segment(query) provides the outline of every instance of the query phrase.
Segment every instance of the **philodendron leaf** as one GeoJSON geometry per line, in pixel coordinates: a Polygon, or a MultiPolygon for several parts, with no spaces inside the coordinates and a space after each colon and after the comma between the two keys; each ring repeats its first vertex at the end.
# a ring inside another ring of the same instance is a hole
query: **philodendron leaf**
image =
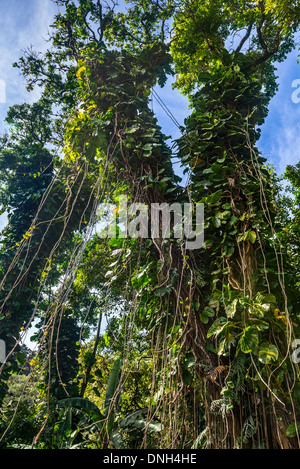
{"type": "Polygon", "coordinates": [[[277,299],[276,299],[275,295],[271,294],[266,294],[265,296],[264,294],[263,301],[265,303],[272,303],[276,304],[277,303],[277,299]]]}
{"type": "Polygon", "coordinates": [[[268,329],[270,325],[269,323],[260,319],[255,322],[255,327],[256,327],[258,331],[263,331],[268,329]]]}
{"type": "Polygon", "coordinates": [[[249,231],[248,237],[251,243],[254,244],[256,240],[257,237],[256,232],[252,231],[249,231]]]}
{"type": "Polygon", "coordinates": [[[297,422],[296,425],[294,421],[293,423],[289,425],[286,431],[286,436],[293,438],[297,436],[297,431],[300,435],[300,422],[297,422]],[[297,426],[297,430],[296,429],[297,426]]]}
{"type": "Polygon", "coordinates": [[[259,339],[258,332],[256,328],[252,326],[248,326],[245,330],[242,336],[241,341],[241,349],[244,353],[248,353],[255,352],[256,349],[259,343],[259,339]]]}
{"type": "Polygon", "coordinates": [[[221,225],[221,220],[219,218],[215,217],[212,218],[213,225],[217,228],[219,228],[221,225]]]}
{"type": "Polygon", "coordinates": [[[276,361],[278,358],[278,350],[276,346],[265,342],[260,345],[258,354],[259,356],[259,361],[265,364],[269,364],[273,361],[276,361]]]}

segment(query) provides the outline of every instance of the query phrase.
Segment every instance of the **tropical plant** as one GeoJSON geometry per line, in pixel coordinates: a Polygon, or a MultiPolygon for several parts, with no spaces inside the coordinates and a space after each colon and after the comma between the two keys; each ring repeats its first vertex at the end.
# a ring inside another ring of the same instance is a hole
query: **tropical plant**
{"type": "MultiPolygon", "coordinates": [[[[18,259],[29,261],[25,278],[33,292],[32,301],[19,317],[17,292],[23,296],[27,286],[19,282],[12,285],[8,274],[4,274],[3,304],[12,308],[1,317],[2,330],[13,335],[8,350],[16,348],[20,326],[37,314],[44,318],[37,370],[45,377],[51,368],[54,382],[46,378],[41,409],[46,418],[33,444],[48,447],[91,447],[157,445],[157,440],[147,439],[147,430],[160,431],[160,448],[299,448],[297,413],[299,401],[299,366],[293,359],[291,347],[299,332],[299,295],[298,242],[288,245],[287,227],[297,233],[297,216],[290,222],[281,208],[292,202],[280,195],[276,176],[256,147],[268,110],[268,103],[277,90],[275,67],[295,46],[294,39],[299,27],[299,5],[291,1],[156,1],[132,0],[125,12],[93,0],[55,0],[62,9],[56,16],[52,28],[52,46],[43,59],[28,50],[18,65],[27,78],[29,89],[41,84],[43,91],[42,111],[58,108],[43,144],[53,139],[62,158],[56,158],[50,185],[40,193],[42,202],[31,231],[15,222],[16,229],[25,230],[22,243],[18,242],[18,259]],[[185,239],[176,235],[177,224],[172,220],[169,237],[126,238],[122,224],[121,202],[125,196],[129,203],[185,206],[189,202],[205,204],[205,243],[198,249],[186,249],[185,239]],[[188,97],[191,111],[173,147],[189,178],[184,188],[172,165],[172,151],[150,106],[151,92],[156,84],[163,87],[169,75],[176,75],[174,86],[188,97]],[[145,406],[135,407],[132,393],[127,392],[128,415],[122,415],[119,393],[137,357],[152,364],[151,387],[144,396],[145,406]],[[73,341],[71,358],[81,346],[84,377],[77,396],[63,398],[55,392],[61,385],[68,394],[68,381],[73,382],[77,364],[70,370],[73,379],[59,379],[60,349],[67,353],[63,341],[73,341]],[[115,362],[109,378],[102,410],[86,395],[91,393],[98,353],[102,346],[109,357],[118,355],[122,361],[115,362]],[[118,206],[113,213],[119,225],[114,239],[99,240],[93,231],[99,221],[97,210],[101,203],[118,206]],[[89,316],[89,332],[96,323],[95,341],[87,349],[78,336],[76,321],[84,323],[89,316]],[[108,313],[108,331],[101,332],[102,319],[108,313]],[[59,328],[69,317],[72,327],[59,328]],[[43,262],[32,262],[42,255],[43,262]],[[45,291],[52,295],[45,301],[45,291]],[[154,420],[158,415],[162,427],[154,420]]],[[[27,142],[32,130],[21,125],[16,131],[23,146],[13,147],[19,157],[24,149],[29,167],[37,160],[35,151],[27,158],[27,142]]],[[[288,174],[293,183],[298,204],[297,173],[289,167],[288,174]]],[[[18,192],[8,185],[16,205],[18,192]]],[[[12,180],[19,182],[16,171],[12,180]]]]}

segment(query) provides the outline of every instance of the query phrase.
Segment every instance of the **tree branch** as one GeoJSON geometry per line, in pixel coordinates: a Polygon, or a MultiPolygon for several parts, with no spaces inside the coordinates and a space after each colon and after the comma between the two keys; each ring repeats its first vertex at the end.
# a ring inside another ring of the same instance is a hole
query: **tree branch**
{"type": "Polygon", "coordinates": [[[238,46],[235,51],[236,53],[240,52],[243,46],[250,36],[252,30],[253,24],[253,22],[251,22],[248,27],[246,33],[240,42],[238,46]]]}
{"type": "Polygon", "coordinates": [[[274,55],[278,52],[280,44],[280,34],[283,28],[283,26],[281,26],[277,31],[275,36],[274,43],[272,49],[268,49],[267,45],[265,43],[263,39],[263,41],[265,45],[263,54],[258,57],[253,63],[246,68],[246,70],[251,70],[265,62],[274,55]]]}

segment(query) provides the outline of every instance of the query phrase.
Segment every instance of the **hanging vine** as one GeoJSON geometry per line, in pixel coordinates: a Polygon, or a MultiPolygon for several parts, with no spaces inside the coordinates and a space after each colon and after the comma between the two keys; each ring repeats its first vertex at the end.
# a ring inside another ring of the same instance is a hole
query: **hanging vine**
{"type": "MultiPolygon", "coordinates": [[[[299,25],[291,2],[214,2],[196,1],[172,2],[133,2],[127,13],[118,13],[96,1],[56,2],[65,7],[65,12],[56,16],[52,40],[57,52],[49,51],[45,64],[32,54],[24,57],[20,65],[29,79],[29,86],[43,81],[45,96],[63,110],[55,126],[63,125],[62,160],[56,161],[57,172],[49,186],[42,191],[36,216],[10,264],[3,279],[4,288],[17,261],[25,260],[19,270],[16,282],[3,292],[1,332],[14,338],[9,345],[9,359],[19,347],[19,328],[39,314],[42,318],[40,345],[32,365],[30,378],[39,381],[43,418],[32,445],[68,446],[94,444],[98,447],[135,445],[148,448],[152,443],[161,447],[254,448],[299,448],[297,405],[299,390],[299,369],[292,359],[291,343],[298,335],[296,280],[293,267],[277,234],[281,222],[274,192],[273,176],[256,147],[269,102],[276,90],[274,61],[284,59],[293,46],[293,33],[299,25]],[[104,240],[92,235],[97,222],[97,209],[100,203],[118,204],[125,195],[129,203],[164,204],[204,203],[205,209],[205,241],[201,249],[186,251],[184,240],[174,236],[174,224],[169,238],[123,238],[121,227],[114,239],[104,240]],[[189,96],[192,111],[176,143],[178,156],[189,174],[187,187],[182,187],[172,165],[172,153],[151,109],[150,102],[151,90],[157,83],[163,86],[174,65],[177,75],[176,86],[189,96]],[[138,361],[153,377],[144,405],[126,416],[121,397],[124,388],[134,403],[140,398],[138,387],[131,397],[132,376],[136,373],[137,349],[140,354],[138,361]],[[111,349],[115,358],[121,356],[112,367],[106,392],[97,396],[104,405],[103,411],[87,398],[93,382],[103,378],[98,364],[100,348],[111,349]],[[10,303],[15,304],[20,279],[35,282],[37,286],[32,300],[20,316],[14,311],[13,321],[8,322],[10,303]],[[103,314],[112,299],[119,305],[121,318],[110,320],[102,345],[101,327],[103,314]],[[79,342],[88,317],[94,325],[96,316],[96,337],[92,348],[86,348],[79,342]],[[73,344],[71,358],[81,350],[79,367],[64,369],[61,360],[69,339],[73,344]],[[87,301],[77,317],[71,311],[81,293],[87,301]],[[238,30],[243,37],[230,50],[226,45],[238,30]],[[51,289],[51,299],[45,303],[42,292],[51,289]],[[84,321],[80,333],[76,321],[84,321]],[[172,17],[174,30],[170,30],[169,23],[172,17]],[[154,436],[161,433],[160,443],[154,436]],[[64,268],[58,267],[60,257],[64,268]]],[[[2,437],[4,441],[15,417],[14,413],[2,437]]]]}

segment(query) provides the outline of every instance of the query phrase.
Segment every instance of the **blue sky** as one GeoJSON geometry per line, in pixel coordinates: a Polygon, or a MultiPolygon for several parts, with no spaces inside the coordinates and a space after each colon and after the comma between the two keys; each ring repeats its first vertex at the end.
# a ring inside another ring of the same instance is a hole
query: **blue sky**
{"type": "MultiPolygon", "coordinates": [[[[9,106],[17,103],[32,102],[38,98],[39,94],[38,89],[31,93],[26,92],[24,80],[18,69],[12,67],[13,62],[17,61],[27,47],[32,46],[35,50],[43,52],[47,47],[46,38],[48,37],[49,27],[58,8],[51,0],[0,0],[0,135],[6,130],[4,119],[9,106]]],[[[262,135],[258,145],[263,154],[276,168],[279,174],[283,173],[287,164],[294,164],[299,161],[300,147],[300,104],[292,101],[293,92],[297,91],[292,86],[295,80],[299,80],[299,98],[300,96],[300,66],[297,62],[298,56],[298,49],[291,53],[286,61],[278,65],[278,73],[279,91],[272,100],[269,107],[269,114],[262,128],[262,135]]],[[[173,78],[170,78],[164,90],[156,86],[156,91],[181,125],[190,111],[188,107],[187,99],[171,88],[173,78]]],[[[153,109],[165,134],[176,140],[181,133],[154,98],[153,103],[153,109]]],[[[5,225],[5,215],[0,218],[0,229],[5,225]]],[[[183,174],[178,164],[175,167],[179,175],[183,174]]]]}
{"type": "MultiPolygon", "coordinates": [[[[47,46],[45,41],[54,15],[58,7],[49,0],[1,0],[0,5],[0,99],[1,102],[1,83],[6,85],[6,103],[0,102],[0,134],[5,130],[4,118],[9,106],[17,103],[34,101],[38,96],[38,90],[30,94],[26,91],[23,78],[19,75],[19,70],[12,67],[12,63],[18,60],[25,48],[32,45],[37,51],[44,51],[47,46]]],[[[297,61],[298,51],[294,51],[283,64],[278,64],[279,90],[271,102],[268,117],[264,126],[261,139],[258,146],[271,163],[275,165],[279,173],[283,172],[287,164],[294,164],[299,161],[300,135],[300,103],[293,103],[292,98],[293,89],[292,84],[294,80],[300,79],[300,67],[297,61]]],[[[189,112],[186,98],[171,89],[171,78],[164,89],[156,88],[157,92],[167,105],[181,125],[185,119],[189,112]]],[[[154,99],[153,108],[165,133],[175,139],[180,136],[179,130],[161,108],[154,99]]]]}
{"type": "MultiPolygon", "coordinates": [[[[37,99],[39,95],[39,91],[37,90],[29,94],[26,90],[24,79],[20,75],[20,71],[12,66],[22,55],[22,51],[31,46],[40,51],[44,51],[47,46],[45,39],[47,39],[48,27],[58,7],[48,0],[0,0],[0,134],[4,133],[7,127],[4,121],[8,108],[14,104],[19,104],[25,102],[31,103],[37,99]]],[[[5,214],[0,217],[0,231],[7,221],[5,214]]]]}
{"type": "Polygon", "coordinates": [[[30,94],[25,91],[24,80],[20,77],[19,70],[12,67],[12,63],[18,60],[21,55],[23,50],[32,45],[36,49],[41,51],[46,49],[46,44],[44,39],[47,38],[48,26],[57,8],[53,3],[47,0],[1,0],[0,5],[0,79],[5,81],[6,87],[6,103],[0,103],[0,132],[3,133],[3,120],[9,106],[16,103],[31,102],[36,99],[37,93],[30,94]]]}
{"type": "Polygon", "coordinates": [[[269,114],[264,125],[262,127],[262,134],[259,143],[259,148],[270,163],[274,164],[279,174],[283,173],[288,164],[296,164],[300,159],[300,103],[293,102],[292,97],[299,88],[293,88],[293,82],[300,79],[300,66],[297,61],[299,52],[300,51],[296,50],[289,54],[286,62],[278,64],[277,76],[278,75],[279,90],[276,95],[272,100],[269,107],[269,114]]]}

